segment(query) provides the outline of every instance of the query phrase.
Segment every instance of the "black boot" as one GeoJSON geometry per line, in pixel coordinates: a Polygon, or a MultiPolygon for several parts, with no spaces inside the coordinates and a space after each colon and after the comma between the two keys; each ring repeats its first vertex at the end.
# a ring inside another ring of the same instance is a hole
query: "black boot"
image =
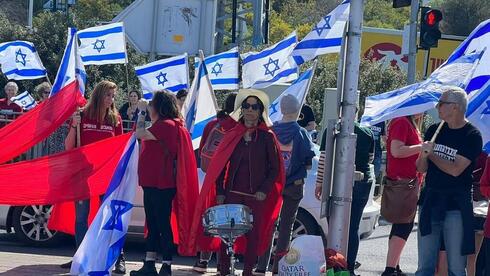
{"type": "Polygon", "coordinates": [[[140,270],[136,271],[132,271],[130,272],[130,276],[158,276],[155,265],[155,261],[144,261],[143,267],[140,270]]]}
{"type": "Polygon", "coordinates": [[[171,265],[169,264],[164,263],[161,268],[159,272],[158,276],[170,276],[172,275],[171,270],[171,265]]]}
{"type": "Polygon", "coordinates": [[[122,253],[121,253],[118,258],[117,260],[114,268],[113,273],[120,274],[126,274],[126,270],[124,254],[122,253]]]}

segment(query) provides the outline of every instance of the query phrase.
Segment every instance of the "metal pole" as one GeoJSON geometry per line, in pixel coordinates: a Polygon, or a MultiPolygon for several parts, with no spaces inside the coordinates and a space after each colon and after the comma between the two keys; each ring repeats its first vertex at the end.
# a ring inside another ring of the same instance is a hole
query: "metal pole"
{"type": "Polygon", "coordinates": [[[265,0],[265,11],[264,30],[264,43],[267,44],[269,43],[269,29],[270,11],[270,0],[265,0]]]}
{"type": "Polygon", "coordinates": [[[264,5],[263,0],[256,0],[252,3],[254,4],[253,11],[254,9],[253,18],[253,34],[252,45],[255,47],[260,45],[263,44],[264,40],[263,35],[263,15],[264,5]]]}
{"type": "Polygon", "coordinates": [[[346,60],[346,70],[344,78],[343,101],[342,99],[340,130],[336,140],[335,154],[334,182],[331,200],[331,214],[329,224],[329,234],[327,238],[327,245],[347,257],[349,225],[350,223],[350,213],[352,197],[352,189],[354,181],[354,176],[356,140],[356,136],[354,133],[354,127],[356,107],[360,59],[360,49],[363,15],[363,0],[351,0],[349,20],[349,27],[347,35],[348,42],[346,60]]]}
{"type": "Polygon", "coordinates": [[[416,38],[417,34],[417,25],[419,6],[419,0],[412,0],[411,3],[410,26],[409,44],[408,61],[407,84],[411,84],[415,83],[416,69],[417,40],[416,38]]]}
{"type": "Polygon", "coordinates": [[[154,0],[153,3],[153,8],[154,6],[152,17],[152,25],[151,44],[151,49],[149,55],[149,60],[150,62],[155,61],[156,57],[156,42],[157,32],[158,16],[159,4],[160,0],[154,0]]]}
{"type": "MultiPolygon", "coordinates": [[[[224,20],[219,18],[222,18],[225,14],[225,0],[220,0],[218,1],[217,12],[217,16],[216,29],[219,30],[224,30],[224,20]]],[[[218,31],[216,35],[215,46],[215,52],[219,53],[224,51],[224,34],[220,31],[218,31]]]]}
{"type": "Polygon", "coordinates": [[[427,79],[428,73],[428,69],[430,57],[430,47],[429,49],[425,51],[424,64],[424,80],[427,79]]]}
{"type": "Polygon", "coordinates": [[[33,26],[33,12],[34,0],[29,0],[28,15],[28,24],[27,24],[29,28],[32,28],[33,26]]]}
{"type": "Polygon", "coordinates": [[[232,43],[235,44],[236,42],[236,37],[237,21],[237,17],[238,1],[236,0],[232,0],[232,43]]]}

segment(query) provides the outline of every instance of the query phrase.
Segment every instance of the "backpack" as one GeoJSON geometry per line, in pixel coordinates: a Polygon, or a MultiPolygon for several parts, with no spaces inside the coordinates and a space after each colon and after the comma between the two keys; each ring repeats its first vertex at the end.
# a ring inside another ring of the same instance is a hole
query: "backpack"
{"type": "Polygon", "coordinates": [[[223,138],[225,134],[225,130],[221,127],[220,123],[217,123],[215,127],[211,130],[204,145],[201,150],[200,157],[200,164],[202,171],[206,172],[215,152],[223,138]]]}

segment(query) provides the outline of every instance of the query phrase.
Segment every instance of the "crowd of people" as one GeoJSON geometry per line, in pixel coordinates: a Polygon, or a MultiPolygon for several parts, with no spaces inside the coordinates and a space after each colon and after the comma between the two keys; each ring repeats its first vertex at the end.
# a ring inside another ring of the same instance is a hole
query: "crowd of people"
{"type": "MultiPolygon", "coordinates": [[[[143,100],[138,90],[128,92],[128,102],[118,110],[113,101],[119,87],[110,81],[101,81],[94,88],[85,107],[75,113],[64,130],[60,129],[52,135],[51,142],[54,150],[48,154],[86,145],[122,134],[123,128],[132,129],[142,144],[138,168],[139,184],[143,190],[147,229],[145,258],[142,269],[129,273],[133,276],[154,275],[171,275],[174,234],[171,219],[172,210],[180,199],[176,194],[199,184],[184,181],[178,177],[178,159],[193,160],[191,169],[202,168],[206,175],[193,216],[197,221],[189,234],[196,242],[196,250],[200,251],[193,270],[206,272],[213,252],[218,252],[218,268],[220,275],[228,275],[230,271],[230,260],[224,244],[214,242],[203,234],[200,218],[208,207],[224,204],[242,204],[248,206],[254,215],[253,228],[246,236],[246,246],[238,249],[244,256],[244,275],[265,275],[273,258],[270,270],[277,275],[279,261],[288,251],[293,226],[303,194],[306,175],[315,156],[312,138],[316,137],[316,125],[313,113],[293,96],[287,95],[280,100],[282,119],[274,124],[269,119],[269,97],[262,90],[244,89],[229,94],[216,118],[208,123],[203,132],[197,159],[180,110],[188,93],[180,90],[177,94],[166,91],[156,92],[149,103],[143,100]],[[158,252],[162,253],[162,266],[158,273],[155,264],[158,252]],[[278,233],[274,253],[272,243],[276,228],[278,233]]],[[[356,123],[354,129],[357,136],[355,170],[362,176],[354,181],[346,268],[353,276],[360,263],[356,260],[359,247],[359,225],[373,184],[381,175],[382,147],[386,146],[386,175],[382,191],[381,214],[391,225],[385,269],[381,276],[402,276],[400,257],[418,216],[418,267],[416,275],[490,275],[490,222],[473,216],[473,202],[490,198],[490,160],[482,152],[482,137],[478,130],[465,119],[467,96],[464,90],[455,87],[447,87],[437,103],[438,114],[443,123],[429,126],[422,135],[424,114],[401,117],[367,128],[356,123]]],[[[90,202],[98,197],[75,202],[75,240],[78,248],[87,231],[90,202]]],[[[4,89],[7,98],[0,100],[0,119],[9,119],[9,112],[22,112],[21,108],[9,100],[19,91],[15,82],[8,82],[4,89]]],[[[321,200],[324,169],[325,133],[320,143],[320,158],[315,196],[321,200]]],[[[50,89],[49,84],[43,83],[35,89],[39,101],[47,100],[50,89]]],[[[115,273],[126,273],[124,256],[122,251],[115,265],[115,273]]],[[[69,268],[72,263],[66,263],[62,268],[69,268]]],[[[0,128],[6,123],[0,121],[0,128]]]]}

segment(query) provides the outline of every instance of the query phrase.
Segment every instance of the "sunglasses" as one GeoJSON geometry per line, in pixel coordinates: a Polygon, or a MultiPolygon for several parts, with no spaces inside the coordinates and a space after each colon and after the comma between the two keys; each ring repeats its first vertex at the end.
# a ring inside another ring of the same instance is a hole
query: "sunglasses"
{"type": "Polygon", "coordinates": [[[241,106],[242,109],[247,109],[251,108],[255,111],[260,109],[260,105],[258,103],[254,104],[250,104],[246,102],[243,102],[241,106]]]}
{"type": "Polygon", "coordinates": [[[47,95],[45,94],[49,95],[50,93],[50,91],[45,91],[41,93],[43,94],[47,95]]]}
{"type": "Polygon", "coordinates": [[[436,106],[437,107],[439,107],[445,104],[458,104],[455,102],[443,101],[439,100],[436,106]]]}

